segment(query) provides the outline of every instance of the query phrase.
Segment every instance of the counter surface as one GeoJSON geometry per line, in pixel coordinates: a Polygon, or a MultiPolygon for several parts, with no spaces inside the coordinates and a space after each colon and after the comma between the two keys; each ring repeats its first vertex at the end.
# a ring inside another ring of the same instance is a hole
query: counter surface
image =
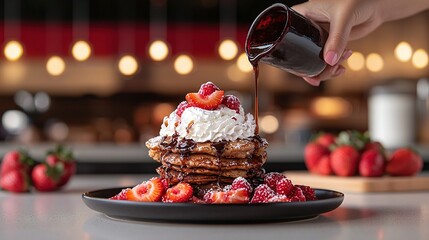
{"type": "Polygon", "coordinates": [[[114,239],[242,239],[250,240],[273,239],[423,239],[429,239],[429,192],[386,193],[368,194],[345,193],[345,199],[342,205],[334,211],[321,215],[315,219],[302,221],[252,224],[195,224],[161,223],[121,221],[111,219],[86,207],[80,197],[83,192],[99,189],[134,185],[150,177],[149,175],[76,175],[66,188],[58,192],[46,193],[35,192],[23,194],[13,194],[6,192],[0,192],[0,239],[74,239],[101,239],[105,240],[114,239]]]}

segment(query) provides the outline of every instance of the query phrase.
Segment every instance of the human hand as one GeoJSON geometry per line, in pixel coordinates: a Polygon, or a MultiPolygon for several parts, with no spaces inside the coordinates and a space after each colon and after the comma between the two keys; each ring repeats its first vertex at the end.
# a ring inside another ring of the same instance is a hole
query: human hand
{"type": "Polygon", "coordinates": [[[374,6],[379,0],[310,0],[310,1],[292,7],[294,10],[311,19],[329,32],[328,38],[324,48],[324,59],[328,66],[322,73],[315,77],[306,77],[303,79],[312,85],[318,86],[321,81],[341,75],[345,72],[345,68],[340,64],[344,61],[349,58],[353,53],[349,50],[345,48],[349,40],[357,39],[366,35],[379,26],[382,22],[377,11],[378,8],[374,6]]]}

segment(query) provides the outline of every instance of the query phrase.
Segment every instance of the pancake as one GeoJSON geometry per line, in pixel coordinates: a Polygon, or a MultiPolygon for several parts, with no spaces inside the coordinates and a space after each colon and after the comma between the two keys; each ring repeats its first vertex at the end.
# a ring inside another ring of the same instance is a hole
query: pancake
{"type": "Polygon", "coordinates": [[[162,158],[161,163],[165,165],[184,166],[191,168],[203,168],[217,170],[247,170],[260,167],[264,164],[267,158],[267,154],[266,153],[262,156],[251,158],[250,159],[244,158],[239,159],[235,158],[218,158],[211,155],[203,154],[192,154],[186,157],[182,157],[180,154],[170,153],[166,153],[162,158]]]}
{"type": "Polygon", "coordinates": [[[163,137],[159,136],[149,139],[146,143],[146,145],[152,153],[153,156],[165,151],[186,155],[199,153],[200,154],[206,154],[218,157],[229,158],[247,158],[255,155],[259,156],[263,154],[268,144],[266,140],[261,138],[239,139],[235,141],[214,142],[206,142],[202,143],[189,140],[183,140],[177,141],[176,137],[163,137]]]}

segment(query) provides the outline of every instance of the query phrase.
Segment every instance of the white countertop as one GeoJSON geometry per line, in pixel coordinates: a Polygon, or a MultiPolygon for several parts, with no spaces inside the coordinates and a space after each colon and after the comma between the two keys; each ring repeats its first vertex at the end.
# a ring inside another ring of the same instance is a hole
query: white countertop
{"type": "Polygon", "coordinates": [[[13,194],[6,192],[0,192],[0,239],[4,240],[37,239],[64,239],[83,240],[98,239],[102,240],[117,239],[217,239],[257,240],[266,239],[379,239],[404,239],[408,240],[429,239],[429,192],[418,192],[367,194],[345,193],[345,199],[342,205],[334,211],[322,215],[315,219],[303,221],[255,224],[193,224],[137,222],[113,220],[88,208],[81,199],[81,194],[87,191],[99,189],[135,185],[150,176],[122,175],[76,175],[66,188],[60,191],[51,193],[39,193],[13,194]]]}

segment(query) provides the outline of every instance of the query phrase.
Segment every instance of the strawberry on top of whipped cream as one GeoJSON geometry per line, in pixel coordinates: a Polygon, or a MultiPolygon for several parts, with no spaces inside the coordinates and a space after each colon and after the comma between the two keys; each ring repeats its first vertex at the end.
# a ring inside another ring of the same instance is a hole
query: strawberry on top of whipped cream
{"type": "Polygon", "coordinates": [[[234,141],[238,139],[246,139],[255,136],[255,130],[256,124],[252,115],[249,113],[245,115],[242,107],[240,106],[239,113],[221,104],[216,110],[207,110],[197,107],[189,107],[185,109],[180,118],[176,113],[176,111],[172,112],[168,117],[165,117],[160,131],[160,136],[171,136],[176,135],[181,138],[194,140],[196,142],[204,142],[209,141],[213,142],[228,141],[234,141]]]}
{"type": "Polygon", "coordinates": [[[201,85],[198,93],[188,93],[186,96],[186,101],[181,102],[178,106],[176,110],[171,113],[168,117],[165,117],[160,131],[160,137],[172,136],[176,136],[180,139],[189,139],[198,142],[207,142],[234,141],[240,139],[246,139],[255,136],[256,122],[251,114],[245,114],[238,98],[232,95],[224,95],[224,91],[220,89],[210,81],[201,85]]]}

